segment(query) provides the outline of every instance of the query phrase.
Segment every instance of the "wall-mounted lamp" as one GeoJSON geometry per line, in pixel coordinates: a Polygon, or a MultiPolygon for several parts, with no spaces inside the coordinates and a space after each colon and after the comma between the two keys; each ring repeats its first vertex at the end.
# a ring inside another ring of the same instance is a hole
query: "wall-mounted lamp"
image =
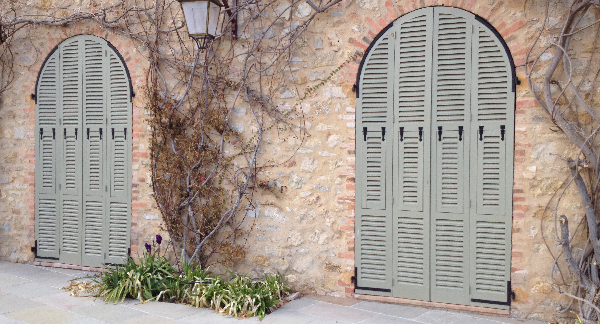
{"type": "Polygon", "coordinates": [[[222,5],[218,0],[176,0],[181,3],[182,10],[183,10],[188,31],[190,37],[195,40],[199,49],[206,49],[208,45],[215,37],[222,5]]]}

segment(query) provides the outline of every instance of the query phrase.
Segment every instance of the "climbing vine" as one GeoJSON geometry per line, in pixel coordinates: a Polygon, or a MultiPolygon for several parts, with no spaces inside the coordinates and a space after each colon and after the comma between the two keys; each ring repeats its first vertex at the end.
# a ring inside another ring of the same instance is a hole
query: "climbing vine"
{"type": "MultiPolygon", "coordinates": [[[[317,5],[310,0],[274,1],[239,0],[235,7],[228,5],[221,15],[218,35],[210,48],[198,51],[195,43],[188,37],[179,3],[174,0],[120,0],[109,6],[101,6],[91,1],[87,12],[81,8],[51,8],[41,15],[20,12],[27,5],[21,0],[10,0],[0,5],[0,93],[6,90],[14,79],[13,43],[25,39],[34,43],[32,35],[37,28],[73,27],[76,23],[91,24],[132,40],[138,51],[148,62],[144,98],[147,124],[150,130],[150,162],[153,196],[177,255],[204,267],[214,263],[230,264],[245,257],[245,214],[256,212],[255,196],[261,189],[275,193],[284,189],[277,182],[261,176],[264,170],[289,160],[291,155],[279,161],[266,157],[264,145],[274,137],[282,139],[292,137],[302,139],[307,136],[299,103],[311,95],[333,77],[345,63],[332,71],[327,80],[306,89],[297,104],[292,107],[276,103],[274,99],[284,87],[297,94],[301,92],[290,79],[290,60],[296,51],[306,46],[305,32],[317,16],[342,0],[320,1],[317,5]],[[310,6],[310,14],[301,19],[290,18],[290,12],[299,5],[310,6]],[[248,127],[248,132],[233,122],[240,109],[245,111],[243,127],[248,127]]],[[[358,57],[350,55],[346,63],[358,57]]]]}

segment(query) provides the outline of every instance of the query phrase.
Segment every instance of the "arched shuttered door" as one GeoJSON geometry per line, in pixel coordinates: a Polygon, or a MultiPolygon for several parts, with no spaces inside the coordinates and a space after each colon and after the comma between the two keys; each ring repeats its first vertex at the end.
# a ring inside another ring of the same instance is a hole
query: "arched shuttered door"
{"type": "Polygon", "coordinates": [[[107,263],[121,263],[126,262],[130,243],[131,179],[131,136],[132,112],[130,80],[125,66],[116,50],[102,38],[86,35],[80,35],[65,40],[48,56],[38,77],[36,89],[36,168],[35,173],[36,257],[41,260],[55,260],[62,263],[97,266],[107,263]]]}
{"type": "Polygon", "coordinates": [[[514,132],[514,80],[512,64],[503,43],[489,26],[472,14],[459,9],[443,7],[429,7],[412,12],[398,19],[374,41],[363,61],[358,84],[356,146],[357,150],[356,249],[356,292],[448,303],[503,308],[509,308],[512,207],[512,183],[514,132]]]}

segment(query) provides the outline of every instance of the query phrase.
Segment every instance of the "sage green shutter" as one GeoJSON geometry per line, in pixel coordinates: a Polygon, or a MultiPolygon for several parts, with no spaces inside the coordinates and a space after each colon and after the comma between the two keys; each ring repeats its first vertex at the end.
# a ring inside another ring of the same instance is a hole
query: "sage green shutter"
{"type": "MultiPolygon", "coordinates": [[[[392,205],[391,176],[393,134],[392,127],[394,51],[394,40],[391,35],[393,27],[376,41],[365,61],[359,86],[361,96],[357,101],[357,124],[356,145],[358,162],[356,179],[359,195],[356,204],[357,225],[356,236],[358,247],[356,251],[357,287],[380,289],[379,294],[390,294],[392,283],[392,248],[389,243],[392,239],[392,205]]],[[[357,289],[358,292],[372,293],[375,291],[357,289]]]]}
{"type": "Polygon", "coordinates": [[[36,135],[35,184],[35,199],[37,256],[42,257],[58,258],[60,249],[60,221],[59,217],[60,211],[57,180],[58,176],[57,164],[60,163],[56,138],[56,131],[58,127],[58,111],[61,99],[57,91],[59,84],[59,51],[55,50],[47,60],[40,74],[37,85],[36,110],[36,135]]]}
{"type": "Polygon", "coordinates": [[[423,161],[430,161],[431,75],[433,8],[411,12],[394,23],[397,29],[395,56],[395,90],[397,94],[394,101],[394,147],[397,147],[397,155],[394,155],[394,212],[393,217],[394,231],[393,235],[394,257],[394,297],[429,300],[430,255],[429,251],[430,229],[429,223],[430,199],[430,164],[423,161]]]}
{"type": "Polygon", "coordinates": [[[131,125],[132,114],[131,95],[128,75],[120,57],[106,41],[97,36],[81,35],[67,39],[49,56],[42,69],[37,85],[36,128],[39,132],[36,141],[36,237],[38,243],[38,258],[57,258],[59,262],[98,267],[104,263],[123,263],[127,260],[130,236],[131,186],[131,125]]]}
{"type": "Polygon", "coordinates": [[[80,138],[81,130],[82,102],[81,98],[83,69],[81,57],[82,43],[78,38],[71,38],[60,44],[59,49],[61,58],[60,63],[60,85],[59,92],[62,96],[62,103],[60,111],[62,126],[57,134],[57,139],[61,144],[60,150],[61,154],[60,177],[61,227],[61,244],[60,263],[79,264],[81,260],[81,181],[82,177],[81,166],[82,143],[80,138]]]}
{"type": "Polygon", "coordinates": [[[84,153],[83,164],[83,242],[83,250],[82,261],[84,265],[99,266],[103,263],[105,258],[104,254],[106,249],[104,237],[105,231],[106,195],[108,191],[106,180],[106,135],[107,83],[108,74],[106,68],[108,64],[105,52],[107,49],[105,45],[91,36],[85,36],[82,40],[84,49],[83,56],[84,63],[83,102],[84,153]]]}
{"type": "Polygon", "coordinates": [[[469,207],[469,165],[467,135],[470,130],[470,103],[471,35],[473,15],[452,8],[436,7],[434,13],[432,92],[432,144],[432,205],[431,222],[432,230],[431,301],[451,303],[469,304],[469,207]]]}
{"type": "Polygon", "coordinates": [[[131,160],[132,110],[128,79],[123,65],[115,52],[109,50],[109,89],[108,104],[109,108],[108,125],[109,137],[107,137],[108,145],[108,156],[110,192],[108,194],[107,223],[108,233],[105,237],[106,255],[105,263],[123,263],[127,261],[130,238],[130,229],[129,216],[131,208],[131,160]]]}
{"type": "MultiPolygon", "coordinates": [[[[477,127],[471,136],[472,149],[471,186],[471,199],[476,202],[471,211],[471,255],[471,299],[475,303],[488,301],[506,303],[508,298],[507,283],[510,279],[511,228],[512,218],[512,172],[513,168],[514,126],[513,106],[514,102],[510,66],[502,45],[492,32],[485,26],[477,23],[474,27],[473,44],[473,68],[472,74],[473,86],[472,101],[473,127],[477,127]],[[478,134],[482,126],[483,133],[478,134]]],[[[483,302],[482,306],[490,305],[483,302]]]]}

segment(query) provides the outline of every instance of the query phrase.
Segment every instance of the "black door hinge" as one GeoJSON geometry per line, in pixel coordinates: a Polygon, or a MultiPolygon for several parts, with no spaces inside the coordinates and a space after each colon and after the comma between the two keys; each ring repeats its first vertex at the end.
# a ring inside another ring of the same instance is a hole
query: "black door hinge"
{"type": "Polygon", "coordinates": [[[484,126],[479,126],[479,140],[482,141],[483,139],[484,126]]]}
{"type": "Polygon", "coordinates": [[[111,128],[112,138],[113,141],[115,137],[115,132],[114,128],[111,128]]]}
{"type": "Polygon", "coordinates": [[[458,128],[459,134],[459,141],[462,141],[463,131],[463,126],[459,126],[458,128]]]}
{"type": "Polygon", "coordinates": [[[505,125],[501,125],[500,127],[501,133],[501,140],[504,141],[505,137],[505,125]]]}
{"type": "Polygon", "coordinates": [[[55,128],[52,128],[52,134],[53,140],[54,140],[56,136],[56,132],[55,128]]]}
{"type": "Polygon", "coordinates": [[[385,140],[386,127],[381,127],[382,131],[382,141],[386,141],[385,140]]]}
{"type": "Polygon", "coordinates": [[[367,141],[367,127],[363,127],[363,133],[364,141],[367,141]]]}
{"type": "Polygon", "coordinates": [[[421,143],[422,139],[423,131],[423,127],[419,127],[418,130],[419,128],[419,140],[421,143]]]}
{"type": "Polygon", "coordinates": [[[442,126],[438,126],[438,140],[441,141],[442,141],[442,126]]]}
{"type": "Polygon", "coordinates": [[[400,141],[402,142],[404,138],[404,127],[400,127],[400,141]]]}

